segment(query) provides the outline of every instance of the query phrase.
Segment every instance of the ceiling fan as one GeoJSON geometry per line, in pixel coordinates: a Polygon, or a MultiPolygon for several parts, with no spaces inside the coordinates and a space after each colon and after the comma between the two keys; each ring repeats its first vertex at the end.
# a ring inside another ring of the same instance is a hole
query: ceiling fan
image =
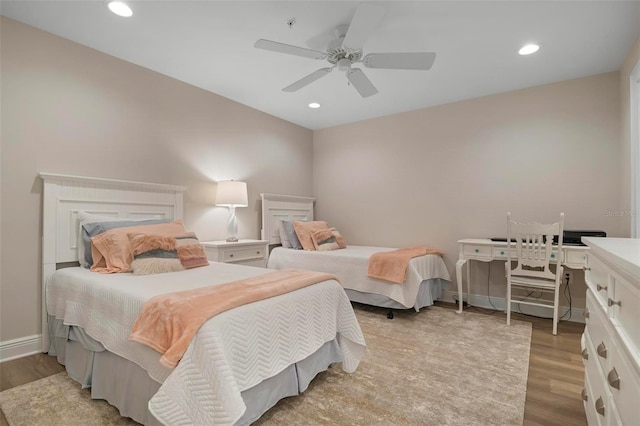
{"type": "Polygon", "coordinates": [[[377,6],[362,3],[357,9],[350,25],[342,25],[336,28],[336,39],[331,42],[325,52],[305,48],[263,39],[257,41],[253,47],[308,58],[326,60],[333,65],[329,67],[321,68],[282,89],[286,92],[294,92],[314,82],[330,73],[336,67],[345,73],[348,80],[364,99],[379,92],[361,69],[351,67],[355,64],[362,63],[366,68],[379,69],[422,70],[429,70],[434,63],[436,54],[432,52],[420,52],[370,53],[363,57],[363,45],[377,26],[385,14],[385,10],[377,6]]]}

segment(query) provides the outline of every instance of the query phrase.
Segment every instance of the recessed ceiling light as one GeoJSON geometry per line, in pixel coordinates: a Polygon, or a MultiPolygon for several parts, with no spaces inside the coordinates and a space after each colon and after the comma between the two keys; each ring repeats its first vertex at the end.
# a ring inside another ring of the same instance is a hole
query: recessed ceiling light
{"type": "Polygon", "coordinates": [[[308,105],[310,107],[308,108],[316,109],[320,107],[320,104],[315,102],[313,102],[308,105]]]}
{"type": "Polygon", "coordinates": [[[131,8],[125,3],[121,1],[110,1],[108,4],[108,8],[115,14],[124,17],[129,17],[133,15],[131,8]]]}
{"type": "Polygon", "coordinates": [[[539,50],[539,46],[535,44],[527,44],[520,49],[519,52],[520,55],[528,55],[536,52],[539,50]]]}

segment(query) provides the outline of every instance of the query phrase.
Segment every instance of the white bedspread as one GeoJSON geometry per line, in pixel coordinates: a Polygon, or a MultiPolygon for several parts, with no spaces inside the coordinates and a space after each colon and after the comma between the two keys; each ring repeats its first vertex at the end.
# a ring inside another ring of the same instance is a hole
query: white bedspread
{"type": "Polygon", "coordinates": [[[420,286],[423,280],[438,278],[450,281],[450,275],[442,258],[437,255],[427,255],[416,257],[410,260],[405,283],[401,284],[396,284],[367,276],[368,260],[373,253],[396,250],[393,248],[375,247],[365,246],[348,246],[347,248],[333,251],[310,251],[289,249],[281,247],[274,248],[269,255],[268,268],[275,269],[292,268],[307,269],[316,271],[333,273],[337,276],[345,288],[367,293],[384,295],[408,308],[414,307],[420,286]]]}
{"type": "Polygon", "coordinates": [[[266,269],[212,262],[210,266],[178,272],[146,276],[135,276],[131,274],[100,274],[81,268],[68,268],[57,271],[49,280],[45,296],[48,312],[68,324],[83,327],[90,336],[99,341],[110,351],[136,363],[148,371],[150,377],[163,384],[149,403],[151,413],[165,424],[231,424],[241,417],[245,409],[240,393],[275,375],[288,366],[309,356],[326,342],[337,338],[344,354],[343,369],[348,372],[354,372],[365,351],[365,342],[354,312],[344,291],[335,280],[327,281],[289,293],[233,309],[210,319],[199,330],[176,368],[168,369],[159,363],[160,354],[144,345],[127,340],[132,326],[145,301],[158,294],[233,281],[264,273],[266,269]]]}

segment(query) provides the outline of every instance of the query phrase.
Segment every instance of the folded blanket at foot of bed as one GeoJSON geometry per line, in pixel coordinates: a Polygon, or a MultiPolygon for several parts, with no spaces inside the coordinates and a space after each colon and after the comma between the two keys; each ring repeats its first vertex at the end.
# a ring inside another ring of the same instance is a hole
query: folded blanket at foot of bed
{"type": "Polygon", "coordinates": [[[443,253],[433,248],[429,248],[422,246],[415,246],[395,250],[387,252],[382,252],[374,253],[370,258],[368,264],[368,276],[398,284],[404,283],[406,276],[409,262],[412,258],[428,254],[435,254],[443,256],[443,253]]]}
{"type": "Polygon", "coordinates": [[[327,280],[337,280],[334,274],[292,269],[284,269],[241,280],[218,285],[159,295],[152,298],[145,303],[133,326],[129,339],[148,346],[164,355],[159,361],[165,366],[171,368],[176,366],[197,331],[205,321],[212,317],[235,307],[276,296],[327,280]]]}

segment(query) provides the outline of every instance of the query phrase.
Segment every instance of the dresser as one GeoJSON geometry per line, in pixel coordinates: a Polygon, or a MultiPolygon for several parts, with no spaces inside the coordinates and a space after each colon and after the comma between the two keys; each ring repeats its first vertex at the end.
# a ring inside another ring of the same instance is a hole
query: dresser
{"type": "Polygon", "coordinates": [[[587,285],[585,319],[586,325],[582,340],[582,356],[585,367],[584,389],[582,394],[588,425],[640,425],[640,239],[614,238],[600,238],[584,237],[583,241],[591,248],[586,254],[585,280],[587,285]]]}
{"type": "Polygon", "coordinates": [[[268,240],[258,240],[242,239],[237,242],[215,241],[202,242],[209,260],[219,262],[240,264],[249,266],[266,267],[268,252],[267,248],[268,240]]]}

